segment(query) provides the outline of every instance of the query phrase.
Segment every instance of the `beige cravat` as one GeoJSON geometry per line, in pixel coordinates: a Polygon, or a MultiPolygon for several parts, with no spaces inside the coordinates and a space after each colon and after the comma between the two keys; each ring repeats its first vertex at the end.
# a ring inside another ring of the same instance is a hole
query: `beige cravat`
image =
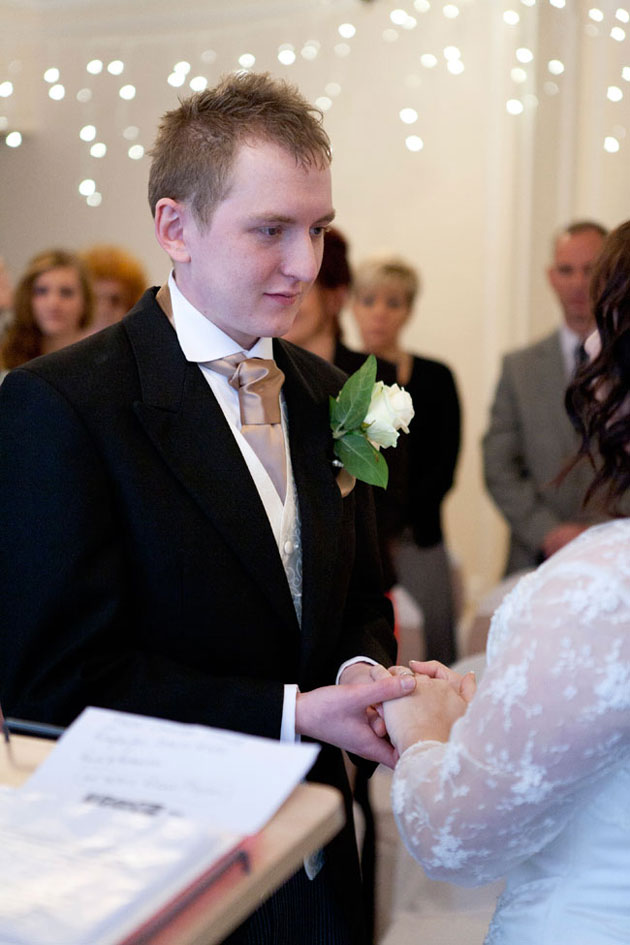
{"type": "Polygon", "coordinates": [[[242,433],[261,461],[268,473],[283,503],[286,493],[286,462],[279,393],[285,376],[272,359],[248,358],[241,352],[222,359],[207,362],[208,367],[227,377],[230,385],[238,391],[242,433]]]}

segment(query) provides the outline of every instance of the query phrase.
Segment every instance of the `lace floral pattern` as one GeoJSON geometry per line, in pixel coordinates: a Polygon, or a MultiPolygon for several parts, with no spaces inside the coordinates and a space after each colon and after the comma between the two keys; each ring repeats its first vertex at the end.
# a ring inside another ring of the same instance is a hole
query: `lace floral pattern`
{"type": "MultiPolygon", "coordinates": [[[[466,715],[454,725],[449,743],[418,742],[404,753],[393,776],[392,801],[396,819],[407,848],[432,877],[473,886],[499,878],[542,851],[547,851],[569,823],[594,804],[610,784],[615,786],[609,798],[619,798],[621,777],[628,790],[630,765],[630,520],[619,520],[592,528],[519,583],[504,601],[493,618],[489,642],[487,669],[466,715]]],[[[628,805],[610,801],[606,814],[628,833],[628,805]]],[[[505,941],[494,929],[488,941],[505,941]]],[[[626,874],[630,876],[630,853],[625,852],[626,874]]]]}

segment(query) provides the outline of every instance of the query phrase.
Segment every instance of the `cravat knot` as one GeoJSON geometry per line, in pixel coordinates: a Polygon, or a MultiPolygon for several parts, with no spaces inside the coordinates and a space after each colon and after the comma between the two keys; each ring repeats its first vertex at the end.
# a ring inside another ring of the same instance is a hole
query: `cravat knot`
{"type": "Polygon", "coordinates": [[[227,377],[230,385],[238,392],[241,423],[241,431],[265,467],[283,502],[286,494],[286,464],[283,432],[281,422],[280,392],[285,376],[272,359],[248,358],[240,352],[225,358],[209,362],[208,367],[227,377]]]}

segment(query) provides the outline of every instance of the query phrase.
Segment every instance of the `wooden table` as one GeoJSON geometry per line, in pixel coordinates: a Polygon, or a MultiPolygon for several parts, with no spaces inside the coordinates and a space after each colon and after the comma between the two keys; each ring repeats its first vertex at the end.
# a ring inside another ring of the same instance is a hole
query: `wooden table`
{"type": "MultiPolygon", "coordinates": [[[[300,784],[261,832],[246,842],[250,866],[247,872],[237,863],[209,888],[201,892],[180,912],[157,932],[132,940],[139,945],[215,945],[220,942],[301,866],[303,859],[330,840],[343,826],[344,816],[341,794],[331,787],[314,784],[300,784]]],[[[12,735],[10,746],[0,742],[0,784],[20,786],[55,746],[51,740],[12,735]]]]}

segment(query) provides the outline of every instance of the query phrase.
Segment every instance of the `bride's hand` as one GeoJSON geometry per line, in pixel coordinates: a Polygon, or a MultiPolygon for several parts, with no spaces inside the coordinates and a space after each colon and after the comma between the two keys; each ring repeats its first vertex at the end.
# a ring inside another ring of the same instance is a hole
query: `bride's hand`
{"type": "MultiPolygon", "coordinates": [[[[416,687],[413,693],[398,700],[383,703],[383,713],[389,737],[400,756],[410,745],[422,740],[448,741],[451,728],[455,721],[466,712],[468,701],[456,688],[454,678],[446,679],[437,673],[433,676],[426,674],[416,674],[416,687]]],[[[374,679],[382,678],[387,671],[380,666],[374,666],[371,671],[374,679]]],[[[397,676],[402,668],[398,668],[397,676]]]]}
{"type": "Polygon", "coordinates": [[[425,675],[434,678],[442,679],[450,683],[454,689],[467,703],[471,701],[476,691],[476,680],[474,672],[470,671],[463,676],[436,660],[426,661],[410,660],[410,667],[414,673],[425,675]]]}

